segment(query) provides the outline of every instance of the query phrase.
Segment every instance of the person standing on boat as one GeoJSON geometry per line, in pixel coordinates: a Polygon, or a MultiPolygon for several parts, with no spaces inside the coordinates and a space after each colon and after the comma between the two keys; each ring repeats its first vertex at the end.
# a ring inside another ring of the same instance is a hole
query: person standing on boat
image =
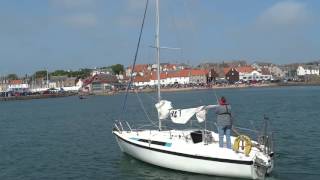
{"type": "Polygon", "coordinates": [[[231,110],[231,106],[227,103],[226,98],[222,96],[219,101],[219,103],[218,107],[215,108],[215,112],[217,115],[217,125],[219,137],[219,145],[222,149],[223,148],[224,140],[224,135],[226,135],[226,141],[228,150],[229,149],[231,149],[231,137],[230,139],[232,125],[231,110]]]}

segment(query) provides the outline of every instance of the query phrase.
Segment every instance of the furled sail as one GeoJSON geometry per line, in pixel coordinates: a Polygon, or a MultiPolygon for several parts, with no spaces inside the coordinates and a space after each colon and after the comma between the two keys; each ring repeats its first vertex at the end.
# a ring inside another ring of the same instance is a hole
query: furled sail
{"type": "Polygon", "coordinates": [[[207,109],[205,108],[201,110],[196,113],[196,117],[199,123],[200,123],[206,120],[206,117],[207,109]]]}
{"type": "Polygon", "coordinates": [[[165,100],[161,100],[160,102],[155,105],[158,111],[159,119],[163,120],[164,119],[168,118],[170,116],[171,119],[173,123],[182,124],[186,124],[195,114],[199,123],[200,123],[206,120],[207,109],[214,108],[216,107],[216,105],[200,106],[195,108],[181,109],[173,109],[172,107],[172,103],[169,101],[165,100]]]}
{"type": "Polygon", "coordinates": [[[166,100],[161,100],[161,101],[155,104],[156,109],[157,108],[159,119],[161,120],[165,119],[169,117],[170,111],[172,108],[171,102],[166,100]]]}

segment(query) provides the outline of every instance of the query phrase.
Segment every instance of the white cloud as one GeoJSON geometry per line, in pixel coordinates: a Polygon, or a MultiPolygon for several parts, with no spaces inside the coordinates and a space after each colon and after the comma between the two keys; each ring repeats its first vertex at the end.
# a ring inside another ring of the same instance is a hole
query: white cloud
{"type": "Polygon", "coordinates": [[[310,14],[305,3],[292,1],[286,1],[282,2],[279,2],[275,4],[262,13],[258,18],[258,25],[269,26],[286,26],[299,25],[307,23],[310,19],[310,14]]]}
{"type": "Polygon", "coordinates": [[[69,25],[76,27],[92,27],[96,26],[97,22],[97,19],[95,15],[91,13],[87,13],[85,14],[75,14],[67,16],[64,17],[64,22],[69,25]]]}

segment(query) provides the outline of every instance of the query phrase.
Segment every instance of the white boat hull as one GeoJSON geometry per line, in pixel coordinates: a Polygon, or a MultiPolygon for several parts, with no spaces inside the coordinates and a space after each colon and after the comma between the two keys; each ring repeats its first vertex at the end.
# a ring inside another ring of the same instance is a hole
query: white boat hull
{"type": "Polygon", "coordinates": [[[222,159],[212,158],[187,154],[184,154],[152,147],[152,146],[138,144],[131,141],[120,136],[122,135],[114,131],[115,135],[120,148],[123,152],[128,154],[135,158],[148,163],[158,166],[175,170],[183,171],[202,174],[220,176],[235,177],[239,178],[258,179],[257,175],[254,168],[253,161],[237,161],[222,159]]]}

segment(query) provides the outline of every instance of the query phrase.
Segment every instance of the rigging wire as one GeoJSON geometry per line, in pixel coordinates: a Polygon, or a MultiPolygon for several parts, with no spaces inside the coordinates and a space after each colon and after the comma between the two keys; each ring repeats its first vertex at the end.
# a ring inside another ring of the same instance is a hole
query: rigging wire
{"type": "Polygon", "coordinates": [[[212,87],[215,97],[216,97],[217,105],[219,102],[219,100],[215,89],[213,88],[212,87]]]}
{"type": "Polygon", "coordinates": [[[138,100],[139,100],[140,105],[146,116],[150,123],[156,127],[158,126],[151,120],[151,119],[145,108],[145,106],[144,106],[142,101],[140,97],[136,91],[135,93],[136,95],[138,100]]]}
{"type": "Polygon", "coordinates": [[[142,35],[145,22],[147,10],[148,8],[149,0],[146,0],[145,10],[144,13],[142,22],[139,35],[138,41],[135,53],[134,60],[132,67],[131,73],[130,76],[130,80],[127,87],[125,96],[122,109],[124,113],[126,110],[126,106],[128,95],[129,90],[131,86],[133,79],[133,74],[135,67],[136,62],[139,50],[141,39],[142,35]]]}
{"type": "Polygon", "coordinates": [[[155,102],[159,101],[154,97],[148,93],[145,93],[147,96],[155,102]]]}

